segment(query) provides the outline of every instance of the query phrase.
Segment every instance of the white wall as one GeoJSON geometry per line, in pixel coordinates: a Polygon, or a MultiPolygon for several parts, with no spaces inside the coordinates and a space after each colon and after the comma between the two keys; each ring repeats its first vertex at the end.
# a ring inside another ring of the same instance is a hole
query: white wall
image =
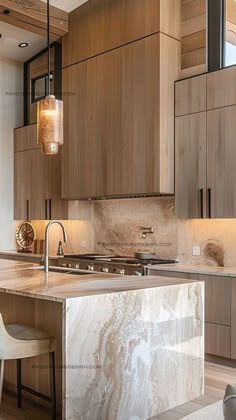
{"type": "Polygon", "coordinates": [[[19,63],[0,57],[0,250],[15,249],[15,224],[13,223],[14,215],[14,132],[14,128],[23,125],[23,65],[19,63]]]}

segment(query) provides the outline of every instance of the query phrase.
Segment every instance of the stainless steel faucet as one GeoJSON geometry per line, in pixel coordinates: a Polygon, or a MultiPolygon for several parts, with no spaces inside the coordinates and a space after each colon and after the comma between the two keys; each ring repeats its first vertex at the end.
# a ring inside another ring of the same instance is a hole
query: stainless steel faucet
{"type": "Polygon", "coordinates": [[[49,271],[49,233],[50,229],[53,224],[58,224],[61,226],[63,233],[64,242],[67,242],[67,234],[64,226],[61,222],[56,220],[53,220],[49,222],[46,228],[45,235],[45,249],[44,266],[44,270],[47,274],[49,271]]]}

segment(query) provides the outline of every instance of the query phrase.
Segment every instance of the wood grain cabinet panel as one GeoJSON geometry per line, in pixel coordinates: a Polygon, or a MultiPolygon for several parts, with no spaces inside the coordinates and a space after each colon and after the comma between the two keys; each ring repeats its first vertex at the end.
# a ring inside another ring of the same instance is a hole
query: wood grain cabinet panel
{"type": "Polygon", "coordinates": [[[23,151],[14,154],[14,220],[27,220],[29,217],[29,209],[30,191],[29,187],[30,171],[29,160],[27,151],[23,151]]]}
{"type": "Polygon", "coordinates": [[[231,328],[226,326],[218,325],[209,323],[205,323],[205,352],[209,354],[226,358],[231,358],[231,328]]]}
{"type": "Polygon", "coordinates": [[[191,274],[189,279],[204,281],[205,283],[205,321],[209,323],[217,324],[227,326],[231,326],[231,281],[230,277],[224,277],[211,275],[191,274]]]}
{"type": "Polygon", "coordinates": [[[234,277],[235,278],[231,278],[231,355],[232,359],[236,359],[236,278],[234,277]]]}
{"type": "Polygon", "coordinates": [[[62,197],[69,199],[84,199],[92,197],[137,195],[174,192],[174,135],[173,82],[177,78],[179,42],[163,35],[156,34],[84,62],[67,68],[63,70],[63,91],[71,94],[64,94],[65,122],[65,144],[63,148],[63,170],[62,197]]]}
{"type": "Polygon", "coordinates": [[[158,32],[161,32],[179,40],[180,38],[180,0],[121,0],[117,1],[111,0],[91,0],[70,13],[69,29],[69,33],[62,38],[63,46],[63,67],[80,62],[84,60],[145,37],[158,32]]]}
{"type": "Polygon", "coordinates": [[[236,124],[236,106],[233,106],[210,111],[207,112],[207,185],[209,197],[209,216],[213,218],[232,218],[236,217],[236,187],[235,183],[236,171],[236,162],[235,158],[236,154],[236,144],[235,140],[236,124]]]}
{"type": "Polygon", "coordinates": [[[175,116],[185,115],[197,112],[206,111],[206,75],[199,76],[183,80],[175,83],[175,116]]]}
{"type": "Polygon", "coordinates": [[[30,203],[29,218],[33,220],[44,220],[48,218],[47,207],[47,203],[46,201],[48,193],[48,182],[47,184],[48,176],[48,162],[47,157],[43,156],[41,152],[40,148],[28,151],[28,156],[30,160],[30,203]]]}
{"type": "Polygon", "coordinates": [[[175,118],[175,168],[176,172],[175,181],[175,191],[176,195],[175,200],[177,218],[202,218],[206,217],[206,112],[204,112],[175,118]]]}
{"type": "Polygon", "coordinates": [[[236,104],[236,66],[232,66],[218,71],[207,73],[207,109],[210,110],[216,108],[223,107],[236,104]]]}
{"type": "Polygon", "coordinates": [[[38,148],[39,146],[37,143],[37,126],[36,124],[32,124],[32,125],[16,128],[14,132],[14,151],[17,152],[38,148]]]}
{"type": "Polygon", "coordinates": [[[30,219],[34,220],[57,219],[61,220],[68,219],[69,211],[68,201],[61,199],[61,148],[58,155],[49,157],[42,155],[41,150],[38,146],[36,140],[36,125],[31,125],[15,130],[15,143],[14,164],[15,168],[14,183],[14,208],[15,206],[14,216],[15,220],[21,220],[30,219]]]}

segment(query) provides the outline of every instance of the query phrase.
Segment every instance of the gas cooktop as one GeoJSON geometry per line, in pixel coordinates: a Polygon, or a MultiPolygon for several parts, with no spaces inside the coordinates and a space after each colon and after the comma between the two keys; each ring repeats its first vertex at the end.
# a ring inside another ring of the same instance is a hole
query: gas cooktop
{"type": "Polygon", "coordinates": [[[90,271],[108,273],[114,273],[123,275],[127,274],[130,275],[144,275],[145,270],[144,267],[146,266],[158,264],[168,264],[177,262],[171,259],[164,259],[159,257],[147,259],[143,259],[130,256],[119,256],[108,254],[66,254],[61,262],[65,266],[72,268],[81,268],[86,269],[90,271]]]}

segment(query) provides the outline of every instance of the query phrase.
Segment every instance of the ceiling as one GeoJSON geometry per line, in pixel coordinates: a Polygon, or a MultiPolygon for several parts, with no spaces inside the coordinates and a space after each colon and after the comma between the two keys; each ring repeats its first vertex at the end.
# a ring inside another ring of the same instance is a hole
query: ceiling
{"type": "MultiPolygon", "coordinates": [[[[50,5],[52,5],[65,11],[70,12],[81,5],[82,4],[86,2],[88,0],[50,0],[50,5]]],[[[48,0],[41,0],[45,2],[48,0]]]]}
{"type": "Polygon", "coordinates": [[[0,22],[0,34],[3,36],[0,39],[0,57],[5,57],[17,61],[22,62],[26,61],[46,47],[47,44],[46,37],[42,37],[25,30],[16,27],[1,21],[0,22]],[[28,42],[28,47],[24,48],[19,48],[19,44],[23,42],[28,42]]]}
{"type": "MultiPolygon", "coordinates": [[[[3,36],[0,39],[0,57],[4,57],[15,61],[24,62],[26,61],[42,50],[47,46],[46,35],[45,31],[45,37],[40,36],[33,33],[11,25],[0,20],[0,34],[3,36]],[[28,43],[28,47],[20,49],[18,45],[23,42],[28,43]]],[[[50,4],[69,12],[78,7],[82,4],[88,0],[50,0],[50,4]]],[[[42,0],[45,2],[47,0],[42,0]]]]}

